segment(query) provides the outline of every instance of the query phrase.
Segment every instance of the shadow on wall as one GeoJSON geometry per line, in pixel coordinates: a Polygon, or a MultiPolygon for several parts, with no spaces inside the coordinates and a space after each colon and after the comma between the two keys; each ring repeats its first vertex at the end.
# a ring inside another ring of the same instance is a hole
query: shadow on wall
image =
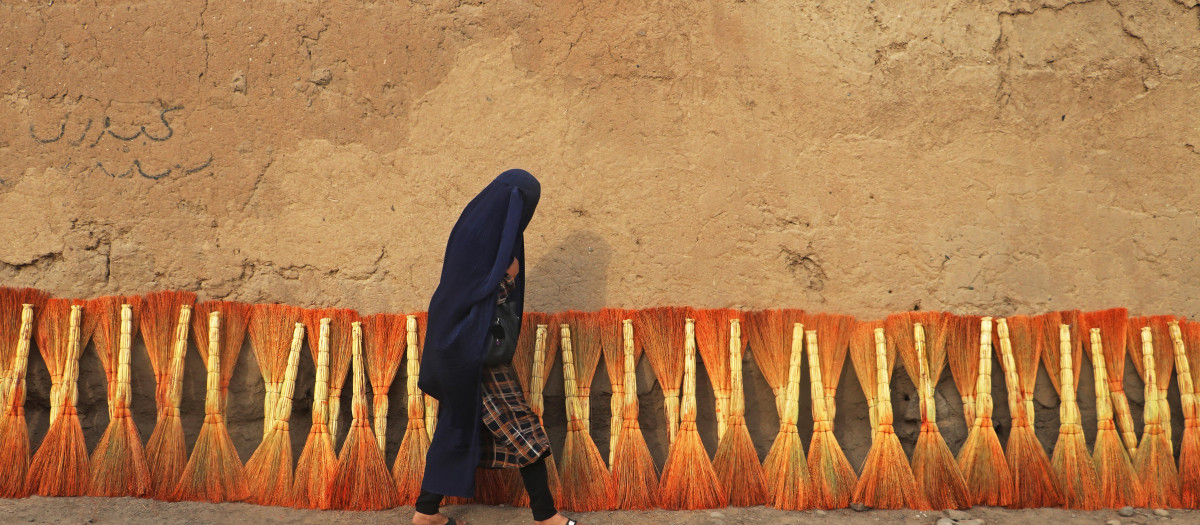
{"type": "Polygon", "coordinates": [[[571,310],[593,311],[607,306],[606,272],[612,256],[612,248],[604,238],[592,231],[580,230],[572,233],[532,265],[526,264],[526,310],[552,312],[571,310]]]}

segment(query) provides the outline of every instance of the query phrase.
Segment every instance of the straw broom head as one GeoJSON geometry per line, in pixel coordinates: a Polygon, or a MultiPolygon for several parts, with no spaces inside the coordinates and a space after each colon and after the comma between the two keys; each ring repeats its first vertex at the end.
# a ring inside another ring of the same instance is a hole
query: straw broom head
{"type": "Polygon", "coordinates": [[[378,449],[384,454],[386,447],[386,435],[389,406],[388,395],[400,365],[404,362],[407,345],[407,317],[399,314],[380,313],[365,317],[363,323],[363,338],[365,363],[373,394],[374,432],[378,449]]]}
{"type": "Polygon", "coordinates": [[[341,450],[329,490],[331,508],[355,510],[382,510],[398,506],[398,495],[383,456],[377,445],[370,423],[370,410],[366,392],[366,368],[363,357],[363,336],[361,322],[353,322],[351,331],[352,355],[352,422],[344,445],[341,450]]]}
{"type": "Polygon", "coordinates": [[[426,455],[430,441],[429,435],[425,427],[423,394],[417,386],[419,374],[419,354],[418,317],[414,315],[408,315],[405,324],[406,401],[408,421],[402,441],[394,463],[392,473],[398,491],[398,501],[400,505],[413,505],[420,493],[426,455]]]}
{"type": "Polygon", "coordinates": [[[696,346],[714,391],[715,405],[715,413],[718,425],[718,441],[722,438],[727,427],[727,420],[729,412],[730,392],[729,322],[737,313],[731,309],[707,309],[695,311],[695,332],[696,346]]]}
{"type": "Polygon", "coordinates": [[[1100,337],[1103,342],[1102,353],[1107,373],[1114,418],[1127,453],[1131,457],[1136,453],[1138,440],[1135,431],[1130,407],[1124,389],[1124,383],[1128,322],[1128,314],[1125,308],[1112,309],[1082,313],[1080,317],[1081,329],[1089,331],[1094,328],[1100,330],[1100,337]]]}
{"type": "Polygon", "coordinates": [[[658,491],[658,473],[642,433],[638,419],[639,407],[637,393],[636,364],[637,354],[632,320],[622,320],[622,357],[623,383],[631,386],[625,390],[621,406],[622,410],[616,452],[613,458],[612,472],[615,488],[617,508],[627,510],[646,510],[656,507],[658,491]]]}
{"type": "Polygon", "coordinates": [[[1066,324],[1070,331],[1073,369],[1074,387],[1078,389],[1080,378],[1080,371],[1084,360],[1083,355],[1083,341],[1087,336],[1087,331],[1083,329],[1082,312],[1078,310],[1070,310],[1040,315],[1034,318],[1035,327],[1039,330],[1039,339],[1042,343],[1041,358],[1056,391],[1061,392],[1059,381],[1060,351],[1059,332],[1060,324],[1066,324]]]}
{"type": "Polygon", "coordinates": [[[10,368],[10,376],[4,393],[0,397],[3,401],[2,414],[0,418],[0,498],[22,498],[28,496],[28,488],[26,484],[30,459],[30,446],[26,419],[24,413],[24,405],[26,392],[25,381],[33,322],[33,304],[26,303],[22,305],[15,351],[10,368]]]}
{"type": "MultiPolygon", "coordinates": [[[[1009,320],[997,319],[997,331],[1001,352],[1001,362],[1004,369],[1013,426],[1010,433],[1006,451],[1010,472],[1013,479],[1013,498],[1010,508],[1031,508],[1062,505],[1063,500],[1058,481],[1053,472],[1049,459],[1035,434],[1028,415],[1026,397],[1022,390],[1022,380],[1018,374],[1021,369],[1015,358],[1011,334],[1020,334],[1017,339],[1019,345],[1027,345],[1031,333],[1029,317],[1015,316],[1009,320]],[[1013,325],[1018,328],[1009,333],[1008,320],[1014,321],[1013,325]]],[[[1024,353],[1033,353],[1030,349],[1024,353]]]]}
{"type": "MultiPolygon", "coordinates": [[[[1033,402],[1033,394],[1036,383],[1037,369],[1045,343],[1041,333],[1042,320],[1022,315],[1015,315],[999,321],[1006,321],[1009,329],[1009,343],[1013,361],[1016,366],[1017,391],[1025,405],[1024,415],[1031,427],[1036,419],[1035,408],[1033,402]]],[[[1044,315],[1045,322],[1057,326],[1059,319],[1057,312],[1044,315]]],[[[1002,365],[1008,361],[1002,358],[1002,365]]]]}
{"type": "MultiPolygon", "coordinates": [[[[146,446],[147,465],[150,475],[149,497],[156,499],[169,499],[182,474],[187,458],[179,409],[182,398],[182,380],[192,308],[191,304],[181,304],[178,311],[170,359],[163,363],[164,368],[161,381],[156,390],[156,396],[160,393],[157,422],[146,446]]],[[[157,316],[158,312],[151,311],[147,314],[157,316]]]]}
{"type": "Polygon", "coordinates": [[[585,428],[577,384],[577,370],[573,348],[572,333],[568,324],[561,324],[560,329],[565,395],[567,399],[568,431],[565,442],[561,472],[561,506],[567,509],[582,512],[615,509],[615,488],[606,464],[585,428]]]}
{"type": "Polygon", "coordinates": [[[57,413],[52,412],[52,421],[48,432],[31,461],[27,477],[29,493],[44,496],[81,496],[86,494],[90,480],[88,458],[82,430],[76,410],[79,355],[94,323],[86,320],[93,316],[84,316],[82,301],[50,299],[40,320],[38,342],[48,368],[60,371],[60,385],[56,392],[52,390],[52,405],[57,408],[57,413]],[[52,338],[42,347],[43,337],[52,338]],[[41,324],[46,326],[44,333],[41,324]]]}
{"type": "MultiPolygon", "coordinates": [[[[548,316],[544,313],[527,311],[522,314],[522,325],[512,363],[523,391],[528,393],[531,389],[531,375],[533,368],[534,350],[536,334],[538,325],[547,323],[548,316]]],[[[544,365],[549,368],[553,366],[553,354],[545,357],[550,361],[544,365]]]]}
{"type": "MultiPolygon", "coordinates": [[[[223,340],[226,335],[236,338],[240,348],[241,338],[233,332],[240,322],[244,333],[246,305],[231,304],[227,306],[215,305],[208,314],[206,367],[207,371],[205,406],[205,419],[191,456],[182,474],[179,484],[170,497],[175,501],[205,501],[209,502],[240,501],[248,497],[249,493],[243,466],[230,438],[225,424],[223,394],[222,373],[228,365],[223,360],[226,353],[235,359],[238,351],[228,349],[229,343],[223,340]],[[223,310],[230,312],[233,317],[243,317],[232,322],[222,331],[223,310]]],[[[231,376],[233,366],[228,364],[231,376]]],[[[205,302],[196,308],[201,309],[205,302]]]]}
{"type": "Polygon", "coordinates": [[[1130,318],[1127,342],[1134,364],[1144,381],[1148,378],[1141,346],[1137,340],[1139,332],[1144,328],[1150,328],[1153,341],[1157,350],[1154,354],[1154,376],[1157,381],[1160,423],[1167,440],[1168,451],[1173,454],[1173,432],[1167,393],[1170,383],[1174,361],[1168,325],[1176,318],[1168,315],[1158,315],[1130,318]]]}
{"type": "Polygon", "coordinates": [[[247,502],[263,505],[290,506],[292,502],[293,473],[292,464],[292,451],[289,427],[294,389],[300,354],[304,340],[304,324],[294,321],[292,336],[278,397],[274,406],[274,412],[268,416],[271,423],[266,437],[247,462],[245,470],[249,481],[250,495],[247,502]]]}
{"type": "MultiPolygon", "coordinates": [[[[1065,508],[1089,510],[1100,508],[1099,493],[1099,480],[1093,464],[1089,457],[1075,394],[1074,361],[1074,343],[1069,324],[1060,324],[1058,351],[1054,352],[1060,358],[1059,383],[1062,387],[1060,407],[1060,431],[1052,459],[1052,467],[1061,485],[1065,508]]],[[[1054,345],[1047,345],[1047,350],[1054,345]]],[[[1051,334],[1044,332],[1047,337],[1051,334]]]]}
{"type": "Polygon", "coordinates": [[[178,320],[182,307],[186,305],[190,310],[196,302],[196,293],[181,291],[157,291],[142,296],[142,311],[139,318],[140,331],[156,381],[155,401],[161,411],[169,402],[168,389],[170,368],[175,344],[178,320]]]}
{"type": "MultiPolygon", "coordinates": [[[[292,498],[293,505],[300,508],[320,509],[329,507],[329,486],[337,461],[328,425],[329,411],[330,335],[330,320],[325,318],[318,321],[317,332],[316,374],[312,414],[313,422],[308,436],[295,470],[292,498]]],[[[306,323],[306,328],[311,332],[312,328],[306,323]]]]}
{"type": "Polygon", "coordinates": [[[673,441],[677,433],[679,422],[679,394],[683,372],[683,340],[685,319],[691,314],[687,307],[657,307],[638,311],[634,314],[635,334],[639,347],[643,348],[665,397],[665,409],[668,421],[669,438],[673,441]]]}
{"type": "Polygon", "coordinates": [[[23,305],[28,304],[33,308],[35,313],[39,314],[49,297],[47,293],[31,288],[0,287],[0,406],[8,394],[8,383],[13,366],[15,354],[18,347],[23,311],[23,305]]]}
{"type": "Polygon", "coordinates": [[[360,316],[355,310],[343,308],[324,308],[317,310],[306,310],[304,320],[307,328],[310,332],[310,348],[312,347],[311,332],[318,327],[321,319],[331,319],[329,334],[330,342],[329,371],[328,428],[331,439],[336,446],[338,435],[338,430],[341,423],[341,393],[351,365],[351,323],[360,321],[360,316]]]}
{"type": "Polygon", "coordinates": [[[264,403],[264,440],[270,431],[274,418],[274,406],[277,402],[289,359],[288,342],[293,335],[295,323],[300,322],[302,310],[293,306],[278,304],[256,304],[251,306],[248,327],[250,343],[264,381],[265,390],[264,403]]]}
{"type": "MultiPolygon", "coordinates": [[[[614,308],[604,308],[597,313],[600,330],[600,342],[605,363],[605,367],[611,387],[609,434],[609,448],[608,463],[611,471],[616,457],[623,418],[624,384],[623,322],[628,316],[625,310],[614,308]]],[[[636,389],[636,383],[631,387],[636,389]]]]}
{"type": "Polygon", "coordinates": [[[768,485],[772,506],[786,510],[797,510],[811,507],[810,490],[811,480],[803,447],[797,429],[799,406],[799,382],[801,373],[802,357],[803,325],[794,322],[792,329],[791,346],[788,362],[788,371],[783,414],[780,419],[780,428],[775,440],[764,462],[764,472],[768,485]]]}
{"type": "Polygon", "coordinates": [[[725,434],[719,440],[713,463],[719,483],[724,487],[731,506],[744,507],[762,505],[769,501],[765,477],[745,421],[745,410],[742,369],[744,346],[741,330],[741,323],[736,312],[730,312],[727,342],[730,384],[729,407],[725,434]]]}
{"type": "Polygon", "coordinates": [[[724,507],[728,505],[728,499],[725,491],[718,480],[696,427],[697,410],[695,381],[696,377],[696,344],[694,319],[687,319],[685,326],[685,339],[684,375],[682,387],[681,414],[680,428],[676,439],[670,448],[660,483],[660,505],[667,510],[692,510],[724,507]]]}
{"type": "MultiPolygon", "coordinates": [[[[1126,506],[1140,507],[1144,505],[1144,498],[1141,488],[1141,484],[1133,468],[1131,460],[1116,428],[1113,416],[1113,404],[1109,389],[1109,380],[1106,370],[1106,361],[1100,328],[1094,327],[1089,330],[1089,350],[1094,371],[1094,381],[1096,394],[1097,432],[1094,445],[1093,462],[1095,466],[1099,483],[1098,490],[1098,505],[1102,508],[1118,508],[1126,506]]],[[[1087,317],[1085,313],[1083,326],[1087,326],[1087,317]]]]}
{"type": "MultiPolygon", "coordinates": [[[[1013,480],[1005,456],[992,422],[993,401],[990,391],[992,367],[992,318],[983,316],[980,320],[981,328],[976,334],[978,339],[978,360],[975,368],[977,377],[976,385],[972,390],[975,397],[975,417],[966,441],[959,453],[958,462],[969,491],[972,505],[1007,506],[1012,502],[1013,480]]],[[[955,360],[950,359],[953,372],[955,360]]],[[[952,357],[955,350],[949,350],[952,357]]]]}
{"type": "MultiPolygon", "coordinates": [[[[853,329],[850,342],[850,355],[858,380],[868,404],[870,422],[873,435],[877,425],[878,417],[877,400],[878,392],[874,336],[875,329],[884,327],[884,321],[857,321],[853,329]]],[[[893,363],[894,353],[888,361],[893,363]]],[[[888,367],[889,376],[891,363],[888,367]]]]}
{"type": "MultiPolygon", "coordinates": [[[[143,496],[149,489],[149,475],[140,436],[129,409],[129,403],[132,395],[130,383],[130,357],[136,316],[132,303],[123,303],[119,308],[115,355],[116,361],[111,367],[115,370],[115,384],[109,389],[113,394],[109,401],[111,418],[107,429],[95,448],[90,461],[91,473],[89,495],[114,497],[125,496],[143,496]]],[[[102,321],[101,325],[108,325],[107,321],[102,321]]],[[[100,345],[98,340],[97,349],[100,353],[100,345]]],[[[102,316],[112,314],[106,311],[102,316]]]]}
{"type": "Polygon", "coordinates": [[[821,355],[822,360],[821,364],[826,406],[831,423],[836,416],[836,392],[839,385],[843,369],[849,349],[849,343],[857,320],[852,316],[840,314],[821,313],[814,316],[809,316],[809,322],[816,331],[823,348],[821,355]]]}
{"type": "Polygon", "coordinates": [[[884,327],[878,325],[873,331],[875,354],[877,425],[871,448],[865,460],[853,500],[872,508],[884,508],[891,509],[906,508],[920,510],[931,508],[924,497],[921,487],[917,484],[898,438],[894,434],[890,394],[890,367],[884,327]]]}
{"type": "Polygon", "coordinates": [[[786,388],[788,377],[788,351],[785,330],[790,330],[790,326],[785,329],[782,310],[760,310],[747,312],[744,316],[744,333],[747,337],[751,354],[768,384],[774,392],[777,411],[777,415],[782,416],[786,398],[786,388]]]}
{"type": "Polygon", "coordinates": [[[828,411],[827,403],[824,397],[825,392],[823,367],[828,360],[824,356],[824,350],[820,348],[819,333],[815,330],[806,331],[806,342],[807,343],[814,428],[807,461],[811,479],[811,499],[814,507],[824,509],[844,508],[850,504],[858,478],[844,454],[833,432],[832,418],[828,411]]]}
{"type": "MultiPolygon", "coordinates": [[[[1171,450],[1171,443],[1162,423],[1164,419],[1169,418],[1169,412],[1163,413],[1161,399],[1166,393],[1158,388],[1160,383],[1157,379],[1156,352],[1152,326],[1142,326],[1138,333],[1141,341],[1138,353],[1143,361],[1142,369],[1145,375],[1145,408],[1143,436],[1133,463],[1142,483],[1147,505],[1156,508],[1162,507],[1177,508],[1181,505],[1180,484],[1179,476],[1171,450]]],[[[1131,319],[1130,326],[1137,326],[1135,320],[1131,319]]]]}
{"type": "Polygon", "coordinates": [[[84,308],[93,314],[97,319],[95,331],[93,335],[94,347],[100,359],[106,378],[106,397],[108,401],[108,412],[111,421],[113,414],[113,402],[117,383],[116,379],[122,323],[121,310],[123,304],[129,304],[135,326],[141,302],[140,297],[132,296],[106,296],[89,300],[84,308]]]}
{"type": "Polygon", "coordinates": [[[958,316],[948,313],[946,346],[947,360],[951,369],[952,376],[963,403],[963,412],[968,430],[975,424],[975,392],[979,368],[980,333],[981,317],[973,316],[958,316]]]}
{"type": "MultiPolygon", "coordinates": [[[[964,508],[971,506],[969,492],[954,457],[941,434],[936,421],[936,403],[934,399],[934,382],[931,378],[934,358],[929,354],[939,352],[936,341],[928,353],[927,339],[923,323],[913,322],[913,340],[912,355],[905,359],[906,364],[913,361],[917,368],[917,383],[921,412],[921,429],[913,455],[912,464],[914,477],[922,488],[931,507],[935,509],[964,508]]],[[[917,319],[931,321],[935,333],[939,332],[938,323],[944,316],[922,316],[917,319]]],[[[902,356],[910,352],[902,345],[899,349],[902,356]]],[[[944,344],[940,352],[944,355],[944,344]]]]}
{"type": "Polygon", "coordinates": [[[580,403],[580,413],[583,420],[585,431],[590,432],[591,427],[590,416],[590,395],[591,387],[602,353],[601,340],[604,322],[601,312],[586,312],[568,311],[557,316],[559,322],[568,324],[572,328],[573,348],[576,364],[576,378],[578,393],[577,399],[580,403]]]}
{"type": "Polygon", "coordinates": [[[1179,467],[1181,486],[1181,502],[1185,508],[1200,508],[1200,418],[1200,399],[1196,396],[1195,385],[1200,377],[1200,323],[1184,321],[1172,327],[1172,337],[1175,344],[1176,364],[1178,375],[1185,422],[1180,450],[1179,467]]]}

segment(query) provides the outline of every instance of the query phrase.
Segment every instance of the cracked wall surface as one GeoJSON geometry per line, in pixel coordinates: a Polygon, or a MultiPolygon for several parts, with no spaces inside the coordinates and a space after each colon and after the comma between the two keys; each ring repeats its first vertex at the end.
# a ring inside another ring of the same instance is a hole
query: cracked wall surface
{"type": "MultiPolygon", "coordinates": [[[[715,0],[700,2],[420,1],[396,3],[178,1],[0,4],[0,229],[0,282],[80,297],[170,289],[195,290],[201,298],[349,307],[365,312],[423,310],[437,281],[444,242],[460,208],[493,176],[508,167],[526,167],[543,181],[543,203],[527,234],[531,310],[686,304],[703,307],[797,307],[872,317],[915,308],[998,315],[1121,305],[1138,314],[1200,315],[1200,215],[1200,11],[1195,0],[1098,1],[786,2],[715,0]]],[[[261,381],[247,349],[232,388],[248,401],[229,416],[244,459],[253,448],[261,381]]],[[[1050,447],[1057,415],[1051,394],[1037,423],[1050,447]]],[[[763,410],[754,435],[759,447],[769,447],[775,417],[763,410]]],[[[839,438],[853,460],[865,454],[868,438],[864,432],[839,438]]],[[[184,396],[202,413],[203,377],[197,373],[184,396]]],[[[105,410],[91,410],[89,444],[103,428],[105,410]]],[[[755,401],[770,407],[769,393],[748,378],[755,401]]],[[[152,384],[146,363],[134,362],[141,386],[152,384]]],[[[80,404],[105,402],[98,382],[80,404]]],[[[942,386],[951,411],[955,395],[947,377],[942,386]]],[[[391,438],[399,440],[404,416],[397,414],[391,438]]],[[[840,389],[862,400],[852,378],[840,389]]],[[[839,424],[842,434],[862,430],[856,423],[839,424]]],[[[30,405],[47,401],[31,386],[30,405]]],[[[30,416],[35,441],[45,429],[30,416]]]]}

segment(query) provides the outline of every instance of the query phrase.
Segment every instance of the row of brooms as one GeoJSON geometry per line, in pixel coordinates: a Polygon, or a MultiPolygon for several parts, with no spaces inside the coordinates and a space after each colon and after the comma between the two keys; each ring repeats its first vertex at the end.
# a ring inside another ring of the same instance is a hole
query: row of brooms
{"type": "MultiPolygon", "coordinates": [[[[1200,507],[1200,414],[1193,386],[1200,378],[1188,363],[1200,361],[1200,323],[1163,316],[1129,318],[1125,309],[992,318],[933,312],[904,312],[876,322],[789,309],[749,311],[660,307],[640,310],[605,309],[595,312],[527,313],[514,365],[532,408],[541,417],[547,372],[562,355],[568,427],[559,467],[551,467],[551,487],[561,508],[578,511],[609,509],[694,509],[768,504],[782,509],[841,508],[856,503],[875,508],[944,509],[977,505],[1090,509],[1128,506],[1200,507]],[[834,436],[835,393],[848,354],[868,403],[873,445],[857,473],[849,463],[834,436]],[[781,428],[766,458],[760,463],[746,424],[741,365],[748,350],[774,393],[781,428]],[[635,367],[644,352],[661,388],[671,440],[665,465],[658,471],[639,428],[635,367]],[[922,428],[910,462],[895,434],[889,386],[897,355],[918,390],[922,428]],[[938,431],[933,393],[947,363],[961,397],[970,435],[956,458],[938,431]],[[1044,364],[1060,397],[1060,435],[1049,457],[1033,431],[1033,393],[1039,364],[1044,364]],[[601,455],[590,434],[590,386],[602,356],[612,386],[609,458],[601,455]],[[696,358],[700,357],[714,389],[719,447],[710,459],[697,432],[696,358]],[[1096,385],[1097,431],[1092,452],[1087,449],[1075,393],[1085,355],[1091,360],[1096,385]],[[1007,388],[1012,427],[1004,448],[992,424],[991,362],[997,349],[1007,388]],[[1144,427],[1139,441],[1122,384],[1127,350],[1146,385],[1144,427]],[[814,425],[807,454],[798,431],[800,379],[806,350],[814,425]],[[1167,388],[1175,368],[1185,422],[1178,465],[1174,460],[1167,388]]],[[[305,508],[382,509],[413,503],[419,492],[425,454],[436,423],[436,401],[417,390],[424,315],[377,314],[364,317],[349,309],[305,309],[284,305],[211,301],[197,303],[195,293],[173,291],[85,300],[51,298],[35,289],[0,288],[0,496],[138,496],[174,501],[238,501],[305,508]],[[247,332],[265,384],[263,440],[244,466],[225,428],[228,385],[247,332]],[[91,340],[106,372],[109,426],[89,457],[75,406],[80,354],[91,340]],[[32,457],[24,413],[25,377],[32,339],[51,373],[50,428],[32,457]],[[136,331],[141,333],[156,380],[157,421],[144,446],[130,412],[130,355],[136,331]],[[207,369],[204,423],[189,457],[180,418],[183,366],[190,331],[207,369]],[[297,369],[306,338],[316,367],[312,427],[295,466],[288,429],[297,369]],[[384,462],[389,390],[401,364],[406,365],[408,423],[392,469],[384,462]],[[347,377],[352,377],[352,422],[339,452],[335,447],[340,400],[347,377]]],[[[528,505],[516,470],[478,470],[475,503],[528,505]]]]}

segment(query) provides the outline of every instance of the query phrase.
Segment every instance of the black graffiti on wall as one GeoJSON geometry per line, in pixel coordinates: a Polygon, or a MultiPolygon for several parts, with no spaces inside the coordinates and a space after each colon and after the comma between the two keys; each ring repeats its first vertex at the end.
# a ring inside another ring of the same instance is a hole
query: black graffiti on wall
{"type": "MultiPolygon", "coordinates": [[[[94,148],[104,139],[109,137],[124,142],[131,142],[141,137],[157,143],[166,142],[176,134],[168,117],[170,113],[184,109],[184,106],[163,107],[159,112],[158,119],[161,125],[153,124],[149,130],[146,125],[139,125],[136,130],[121,131],[113,127],[111,116],[105,115],[97,127],[95,118],[90,117],[81,125],[76,137],[76,132],[67,137],[68,125],[71,121],[71,113],[67,113],[60,122],[56,134],[40,134],[33,123],[29,127],[29,135],[36,143],[45,145],[59,142],[65,139],[68,146],[78,148],[94,148]],[[93,132],[94,138],[88,139],[93,132]]],[[[134,159],[126,170],[109,170],[102,161],[97,161],[93,168],[112,178],[132,178],[135,174],[151,180],[160,180],[174,173],[195,174],[212,166],[213,158],[211,153],[206,160],[193,164],[176,163],[165,169],[152,169],[147,171],[140,159],[134,159]]],[[[66,166],[72,164],[69,159],[66,166]]]]}

